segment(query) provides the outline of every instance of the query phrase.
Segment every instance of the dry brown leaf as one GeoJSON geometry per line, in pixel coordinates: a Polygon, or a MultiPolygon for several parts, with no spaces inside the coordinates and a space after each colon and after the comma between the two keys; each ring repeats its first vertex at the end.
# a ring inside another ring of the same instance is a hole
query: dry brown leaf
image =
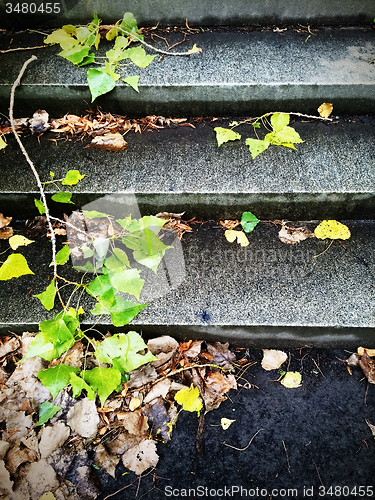
{"type": "Polygon", "coordinates": [[[140,442],[140,438],[136,436],[131,434],[124,430],[121,434],[120,434],[114,439],[108,443],[106,443],[106,449],[112,454],[122,455],[124,453],[135,446],[140,442]]]}
{"type": "Polygon", "coordinates": [[[42,431],[39,447],[41,458],[46,458],[63,445],[68,438],[70,434],[70,428],[62,422],[58,422],[51,426],[45,426],[42,431]]]}
{"type": "Polygon", "coordinates": [[[20,347],[21,344],[19,340],[15,337],[8,337],[4,339],[2,345],[0,345],[0,358],[1,358],[7,354],[16,350],[20,347]]]}
{"type": "Polygon", "coordinates": [[[108,452],[102,444],[99,444],[96,449],[94,462],[96,466],[97,466],[104,470],[115,479],[115,471],[116,467],[120,460],[120,456],[109,454],[108,452]]]}
{"type": "Polygon", "coordinates": [[[133,412],[127,412],[123,421],[123,425],[126,430],[131,434],[141,438],[147,437],[149,428],[148,423],[148,419],[143,413],[142,409],[139,409],[133,412]]]}
{"type": "Polygon", "coordinates": [[[12,221],[12,217],[4,217],[2,213],[0,213],[0,228],[3,228],[7,226],[12,221]]]}
{"type": "Polygon", "coordinates": [[[232,230],[236,227],[239,226],[240,222],[237,220],[223,220],[225,221],[220,221],[220,223],[224,228],[228,230],[232,230]]]}
{"type": "Polygon", "coordinates": [[[12,237],[13,235],[13,228],[9,227],[5,227],[0,229],[0,239],[8,239],[12,237]]]}
{"type": "Polygon", "coordinates": [[[154,385],[144,399],[145,404],[149,403],[155,399],[160,398],[158,397],[166,398],[171,386],[171,380],[167,378],[163,380],[162,380],[154,385]]]}
{"type": "MultiPolygon", "coordinates": [[[[156,213],[156,217],[163,219],[181,219],[185,212],[179,213],[162,212],[157,214],[156,213]]],[[[171,338],[170,336],[169,338],[171,338]]]]}
{"type": "Polygon", "coordinates": [[[9,496],[13,491],[13,481],[10,480],[10,476],[9,472],[6,468],[3,460],[0,460],[0,496],[6,495],[6,498],[9,498],[9,496]]]}
{"type": "Polygon", "coordinates": [[[78,433],[81,437],[91,437],[95,435],[97,431],[98,425],[100,420],[95,403],[95,401],[91,401],[86,398],[77,402],[69,411],[67,417],[67,423],[73,431],[78,433]]]}
{"type": "Polygon", "coordinates": [[[320,116],[324,118],[328,118],[331,114],[333,110],[333,105],[330,103],[324,103],[320,106],[319,106],[318,110],[317,110],[320,116]]]}
{"type": "Polygon", "coordinates": [[[0,441],[0,460],[4,460],[5,456],[11,445],[8,442],[4,441],[0,441]]]}
{"type": "Polygon", "coordinates": [[[50,126],[48,122],[49,120],[49,113],[44,110],[38,110],[33,114],[33,118],[29,120],[29,127],[32,132],[32,133],[39,134],[43,133],[50,128],[50,126]]]}
{"type": "Polygon", "coordinates": [[[171,437],[171,432],[173,426],[177,420],[177,409],[172,403],[170,409],[174,408],[176,414],[173,413],[173,410],[168,412],[166,410],[164,402],[162,398],[158,398],[158,399],[152,403],[154,404],[146,405],[144,409],[144,413],[148,418],[149,424],[153,438],[161,441],[165,443],[169,441],[171,437]]]}
{"type": "Polygon", "coordinates": [[[358,355],[362,356],[364,353],[364,351],[366,351],[368,355],[368,356],[373,357],[375,356],[375,349],[369,349],[361,347],[358,347],[357,351],[358,355]]]}
{"type": "Polygon", "coordinates": [[[28,448],[37,453],[39,453],[38,438],[36,434],[35,429],[32,429],[27,436],[27,437],[21,439],[21,443],[28,448]]]}
{"type": "Polygon", "coordinates": [[[354,353],[346,360],[348,366],[351,367],[359,367],[360,356],[358,354],[354,353]]]}
{"type": "Polygon", "coordinates": [[[121,134],[117,132],[118,133],[107,133],[101,136],[97,136],[93,138],[90,144],[85,147],[89,148],[93,148],[103,150],[118,152],[123,150],[127,148],[127,143],[121,134]]]}
{"type": "Polygon", "coordinates": [[[142,474],[144,471],[151,467],[155,467],[159,461],[159,457],[157,454],[157,450],[155,441],[151,440],[144,440],[135,447],[129,450],[122,455],[122,461],[125,467],[126,467],[138,475],[142,474]]]}
{"type": "Polygon", "coordinates": [[[375,384],[375,361],[370,358],[370,357],[365,350],[359,362],[359,364],[364,374],[368,380],[369,383],[375,384]]]}
{"type": "Polygon", "coordinates": [[[100,493],[100,491],[96,485],[95,475],[94,471],[92,467],[85,466],[77,467],[75,474],[75,483],[78,495],[81,500],[95,500],[100,493]]]}
{"type": "Polygon", "coordinates": [[[202,341],[196,341],[198,340],[191,342],[188,349],[186,349],[183,353],[187,358],[192,359],[196,358],[200,353],[201,351],[201,347],[202,341]]]}
{"type": "Polygon", "coordinates": [[[15,474],[18,468],[22,463],[29,462],[35,462],[38,458],[38,454],[34,451],[26,447],[21,450],[18,444],[8,451],[5,461],[7,469],[11,474],[15,474]]]}
{"type": "Polygon", "coordinates": [[[141,404],[141,400],[137,397],[133,397],[130,402],[129,405],[130,412],[131,411],[133,411],[137,409],[141,404]]]}
{"type": "Polygon", "coordinates": [[[205,386],[203,393],[201,393],[205,403],[205,408],[207,412],[217,408],[221,403],[227,399],[224,395],[231,389],[236,389],[237,385],[235,379],[233,375],[224,375],[218,371],[216,372],[209,372],[204,380],[205,386]]]}
{"type": "Polygon", "coordinates": [[[278,350],[273,350],[263,349],[263,358],[261,364],[264,370],[268,371],[272,370],[277,369],[285,362],[288,356],[285,352],[278,350]]]}
{"type": "Polygon", "coordinates": [[[214,356],[214,363],[221,367],[225,370],[230,371],[234,371],[234,367],[232,363],[236,361],[235,355],[230,351],[228,342],[226,343],[215,342],[213,343],[207,343],[207,349],[210,354],[214,356]]]}
{"type": "Polygon", "coordinates": [[[281,241],[286,244],[295,244],[308,238],[315,237],[314,233],[309,230],[308,228],[304,227],[299,227],[295,228],[286,226],[282,226],[281,230],[279,232],[278,236],[281,241]]]}

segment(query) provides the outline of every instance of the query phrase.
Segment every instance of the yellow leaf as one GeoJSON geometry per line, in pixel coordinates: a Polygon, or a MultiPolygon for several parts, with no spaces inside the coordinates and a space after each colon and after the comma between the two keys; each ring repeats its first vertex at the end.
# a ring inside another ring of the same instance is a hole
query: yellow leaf
{"type": "Polygon", "coordinates": [[[333,110],[333,105],[330,103],[323,103],[317,110],[321,117],[326,118],[328,118],[329,117],[333,110]]]}
{"type": "Polygon", "coordinates": [[[78,315],[83,314],[85,313],[84,309],[81,307],[80,307],[77,312],[78,315]]]}
{"type": "Polygon", "coordinates": [[[229,419],[225,418],[222,418],[221,421],[221,425],[223,429],[223,430],[227,430],[232,423],[236,421],[234,420],[229,419]]]}
{"type": "Polygon", "coordinates": [[[225,232],[225,236],[228,241],[232,243],[237,237],[237,242],[243,247],[245,247],[249,245],[249,241],[247,237],[243,231],[230,230],[226,230],[225,232]]]}
{"type": "Polygon", "coordinates": [[[129,408],[132,412],[133,411],[141,405],[141,400],[139,398],[135,397],[133,397],[130,402],[129,404],[129,408]]]}
{"type": "Polygon", "coordinates": [[[361,347],[358,347],[357,351],[358,355],[362,356],[363,355],[365,350],[366,350],[367,354],[371,357],[375,356],[375,349],[369,349],[361,347]]]}
{"type": "Polygon", "coordinates": [[[182,389],[175,394],[175,399],[178,404],[182,405],[185,411],[193,412],[197,411],[199,413],[203,406],[203,402],[199,396],[199,389],[191,384],[191,388],[182,389]]]}
{"type": "Polygon", "coordinates": [[[7,145],[7,144],[3,139],[1,135],[0,138],[0,150],[5,148],[7,145]]]}
{"type": "Polygon", "coordinates": [[[197,47],[195,43],[192,48],[189,51],[188,49],[188,53],[202,53],[202,49],[197,47]]]}
{"type": "Polygon", "coordinates": [[[314,233],[317,238],[322,239],[349,239],[351,235],[349,228],[343,224],[335,220],[325,220],[318,225],[315,229],[314,233]]]}
{"type": "Polygon", "coordinates": [[[288,388],[296,388],[301,386],[302,377],[300,373],[298,372],[287,372],[281,381],[281,384],[288,388]]]}
{"type": "Polygon", "coordinates": [[[39,500],[56,500],[56,498],[53,494],[52,492],[48,492],[42,495],[39,500]]]}
{"type": "Polygon", "coordinates": [[[34,241],[27,238],[23,236],[19,235],[14,235],[16,236],[12,236],[9,240],[9,243],[12,249],[15,250],[20,246],[26,246],[32,243],[34,243],[34,241]]]}

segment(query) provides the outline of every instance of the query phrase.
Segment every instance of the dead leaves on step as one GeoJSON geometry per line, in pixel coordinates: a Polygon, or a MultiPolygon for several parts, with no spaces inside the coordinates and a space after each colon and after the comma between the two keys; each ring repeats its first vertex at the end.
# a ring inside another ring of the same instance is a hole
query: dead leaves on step
{"type": "MultiPolygon", "coordinates": [[[[45,494],[49,493],[60,499],[80,498],[80,492],[85,492],[85,498],[95,498],[100,493],[95,489],[88,495],[86,489],[93,484],[92,468],[82,464],[89,464],[86,448],[90,442],[95,455],[94,464],[114,477],[117,464],[121,460],[125,467],[139,475],[158,463],[157,442],[169,442],[181,411],[206,412],[218,407],[227,397],[229,390],[238,388],[233,374],[235,357],[226,344],[197,341],[179,342],[167,335],[149,340],[147,347],[158,359],[131,372],[129,380],[122,384],[121,392],[115,392],[107,399],[102,407],[97,407],[94,400],[83,397],[73,400],[70,386],[58,394],[54,402],[59,411],[46,423],[37,426],[39,409],[43,403],[51,401],[51,394],[41,383],[37,377],[39,371],[58,364],[59,360],[46,361],[39,358],[27,358],[19,365],[20,358],[26,354],[34,334],[25,334],[21,337],[7,337],[0,341],[0,429],[0,495],[17,496],[29,500],[38,500],[45,494]],[[67,478],[75,463],[79,465],[72,483],[67,478]]],[[[75,367],[91,367],[97,360],[82,342],[77,342],[67,353],[63,362],[75,367]]]]}
{"type": "Polygon", "coordinates": [[[367,349],[362,347],[358,347],[357,353],[353,353],[346,361],[347,367],[350,374],[352,375],[351,368],[360,368],[363,372],[369,383],[375,384],[375,361],[371,358],[375,356],[375,349],[367,349]]]}
{"type": "Polygon", "coordinates": [[[102,150],[118,152],[123,150],[127,148],[127,143],[119,132],[115,133],[106,133],[106,134],[94,137],[89,145],[86,146],[86,148],[92,148],[102,150]]]}

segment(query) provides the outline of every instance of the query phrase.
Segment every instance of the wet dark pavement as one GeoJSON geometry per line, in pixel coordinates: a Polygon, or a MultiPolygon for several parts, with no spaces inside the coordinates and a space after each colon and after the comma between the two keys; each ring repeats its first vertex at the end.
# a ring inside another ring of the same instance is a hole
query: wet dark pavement
{"type": "Polygon", "coordinates": [[[127,473],[121,462],[117,469],[116,480],[98,470],[104,489],[98,500],[144,498],[155,500],[170,498],[302,498],[372,498],[375,494],[375,445],[373,436],[366,420],[375,425],[375,387],[368,383],[359,369],[353,369],[353,375],[348,374],[346,364],[339,360],[349,358],[350,351],[304,348],[291,351],[290,361],[285,362],[281,369],[302,372],[302,387],[289,390],[276,381],[279,377],[278,370],[265,372],[261,366],[262,350],[249,351],[249,359],[258,363],[250,366],[238,381],[239,391],[230,391],[228,399],[217,409],[205,415],[201,439],[196,440],[199,421],[196,414],[181,412],[170,443],[158,445],[159,462],[156,468],[140,479],[133,473],[127,473]],[[235,420],[227,430],[222,429],[220,422],[222,417],[235,420]]]}

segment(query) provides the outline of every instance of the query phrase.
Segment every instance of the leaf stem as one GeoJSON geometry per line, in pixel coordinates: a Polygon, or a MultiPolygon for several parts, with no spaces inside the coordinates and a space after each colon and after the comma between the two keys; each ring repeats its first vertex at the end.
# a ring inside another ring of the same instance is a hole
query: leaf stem
{"type": "MultiPolygon", "coordinates": [[[[54,273],[54,278],[58,277],[57,271],[56,252],[56,236],[53,228],[43,187],[38,173],[23,144],[15,127],[13,112],[14,106],[15,90],[20,84],[24,73],[28,65],[38,58],[34,55],[25,62],[20,71],[17,78],[13,84],[11,89],[9,113],[10,121],[13,133],[23,154],[25,157],[32,171],[37,182],[45,210],[46,220],[51,234],[52,252],[52,258],[54,273]]],[[[60,294],[58,293],[61,304],[63,304],[60,294]]],[[[57,281],[56,279],[55,285],[58,292],[57,281]]]]}

